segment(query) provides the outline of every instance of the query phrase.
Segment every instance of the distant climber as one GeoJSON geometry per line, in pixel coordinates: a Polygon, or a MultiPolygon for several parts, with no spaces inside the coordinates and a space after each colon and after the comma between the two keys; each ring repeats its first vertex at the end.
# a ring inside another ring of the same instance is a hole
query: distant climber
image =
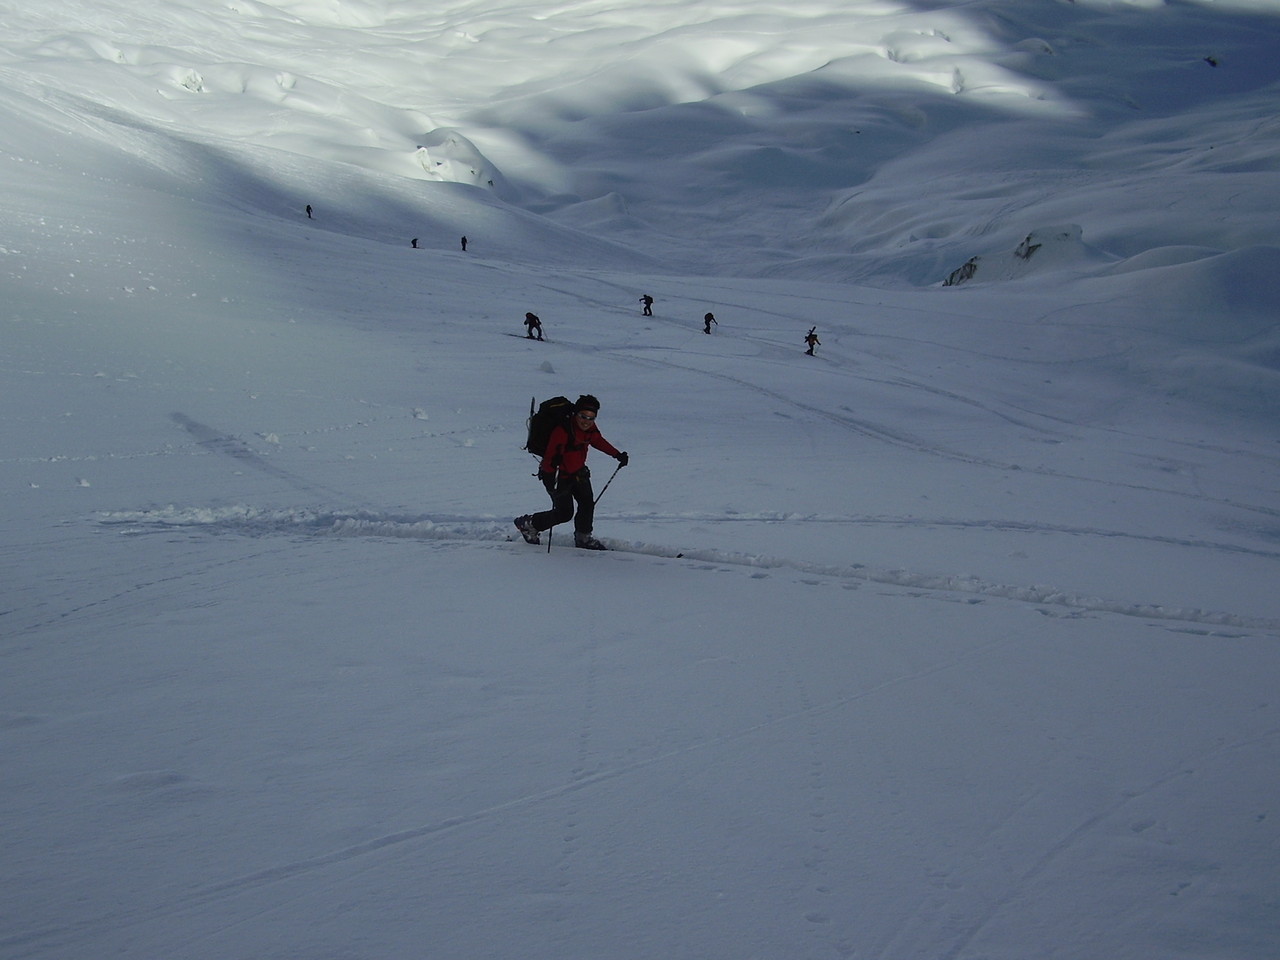
{"type": "Polygon", "coordinates": [[[647,294],[638,299],[643,305],[642,316],[652,316],[652,306],[654,302],[654,298],[647,294]]]}
{"type": "Polygon", "coordinates": [[[810,332],[803,338],[807,346],[806,355],[815,356],[814,348],[821,343],[816,333],[816,326],[810,328],[810,332]]]}
{"type": "Polygon", "coordinates": [[[462,252],[466,252],[468,244],[468,239],[465,235],[461,237],[460,243],[462,252]]]}
{"type": "Polygon", "coordinates": [[[313,209],[311,205],[307,203],[305,210],[308,219],[313,219],[313,209]]]}
{"type": "Polygon", "coordinates": [[[712,313],[709,312],[704,315],[704,333],[709,335],[711,332],[711,326],[714,324],[719,325],[712,313]]]}
{"type": "Polygon", "coordinates": [[[544,338],[540,318],[531,312],[526,312],[524,321],[527,331],[526,338],[542,341],[544,338]]]}
{"type": "Polygon", "coordinates": [[[411,247],[414,249],[418,249],[419,240],[416,237],[411,240],[411,247]]]}

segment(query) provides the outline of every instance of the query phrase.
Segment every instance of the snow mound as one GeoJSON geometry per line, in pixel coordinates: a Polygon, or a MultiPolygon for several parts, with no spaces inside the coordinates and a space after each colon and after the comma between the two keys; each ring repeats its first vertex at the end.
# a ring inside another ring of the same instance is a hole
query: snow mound
{"type": "Polygon", "coordinates": [[[1242,421],[1254,420],[1269,429],[1280,415],[1280,278],[1280,247],[1260,246],[1219,253],[1182,247],[1151,251],[1115,265],[1107,275],[1082,281],[1079,286],[1080,309],[1092,314],[1095,320],[1130,329],[1130,336],[1148,338],[1152,346],[1129,360],[1128,369],[1167,396],[1189,400],[1225,411],[1242,421]],[[1105,304],[1101,309],[1086,305],[1105,304]]]}
{"type": "MultiPolygon", "coordinates": [[[[1267,346],[1280,324],[1280,246],[1257,246],[1176,262],[1160,263],[1165,259],[1174,261],[1195,252],[1186,248],[1151,252],[1116,265],[1109,273],[1124,285],[1129,297],[1142,299],[1150,324],[1172,338],[1191,344],[1236,345],[1246,355],[1259,344],[1272,354],[1270,365],[1275,366],[1274,344],[1267,346]]],[[[1115,286],[1103,278],[1102,285],[1115,286]]]]}
{"type": "Polygon", "coordinates": [[[461,183],[491,188],[495,185],[497,173],[488,160],[473,143],[455,129],[440,128],[428,134],[416,149],[416,158],[430,179],[461,183]]]}

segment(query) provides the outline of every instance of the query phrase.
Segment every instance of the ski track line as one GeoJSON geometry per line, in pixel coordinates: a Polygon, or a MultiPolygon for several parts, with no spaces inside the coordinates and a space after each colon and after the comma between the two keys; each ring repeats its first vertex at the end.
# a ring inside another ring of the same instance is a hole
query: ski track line
{"type": "MultiPolygon", "coordinates": [[[[1158,494],[1191,499],[1198,503],[1211,503],[1273,517],[1280,516],[1280,509],[1261,505],[1247,504],[1185,491],[1154,487],[1126,481],[1104,479],[1054,470],[1043,467],[1031,467],[971,455],[926,442],[909,434],[794,400],[779,393],[730,375],[703,370],[668,360],[659,360],[632,356],[628,358],[638,363],[664,367],[673,367],[690,373],[734,383],[778,402],[798,409],[811,416],[825,419],[860,435],[922,454],[1007,472],[1017,472],[1052,478],[1100,485],[1107,488],[1126,489],[1149,494],[1158,494]]],[[[989,412],[995,413],[980,404],[974,404],[989,412]]]]}
{"type": "Polygon", "coordinates": [[[1006,906],[1025,896],[1029,885],[1045,872],[1055,861],[1101,824],[1112,818],[1132,801],[1139,799],[1179,779],[1194,776],[1199,765],[1213,756],[1272,738],[1280,734],[1280,728],[1273,728],[1237,742],[1215,745],[1198,756],[1179,760],[1170,772],[1157,777],[1141,788],[1122,792],[1113,802],[1088,817],[1046,850],[1024,871],[1011,882],[1003,895],[990,901],[986,908],[961,932],[953,944],[944,952],[938,955],[940,960],[955,960],[1006,906]]]}
{"type": "MultiPolygon", "coordinates": [[[[197,576],[202,576],[222,568],[234,566],[246,561],[281,555],[287,552],[286,548],[272,548],[241,555],[230,559],[201,564],[196,567],[135,583],[108,595],[89,600],[47,616],[42,620],[15,628],[7,639],[18,639],[101,607],[134,597],[151,588],[176,583],[197,576]]],[[[0,611],[0,617],[15,613],[15,609],[0,611]]],[[[54,601],[46,601],[40,606],[47,607],[52,606],[54,601]]],[[[13,651],[0,651],[0,656],[13,651]]],[[[137,602],[143,602],[140,597],[137,602]]]]}
{"type": "Polygon", "coordinates": [[[68,455],[33,455],[5,458],[0,458],[0,464],[19,464],[23,465],[45,463],[85,463],[133,460],[151,458],[160,458],[174,456],[204,456],[204,451],[191,451],[185,452],[172,449],[160,449],[130,453],[124,452],[110,452],[94,454],[68,455]]]}
{"type": "MultiPolygon", "coordinates": [[[[675,299],[713,306],[717,309],[732,308],[749,315],[771,317],[795,321],[800,326],[813,323],[813,311],[786,312],[765,308],[749,300],[745,303],[719,296],[704,295],[697,297],[681,293],[675,299]]],[[[1003,355],[959,347],[942,341],[885,332],[872,332],[828,319],[827,324],[834,329],[852,333],[863,338],[905,342],[987,359],[1002,360],[1017,359],[1003,355]]],[[[1109,349],[1086,356],[1036,362],[1056,366],[1073,364],[1081,361],[1124,356],[1132,352],[1126,341],[1103,324],[1083,325],[1109,336],[1113,344],[1109,349]]],[[[566,290],[543,283],[538,285],[599,310],[634,316],[630,310],[623,310],[611,301],[605,302],[574,290],[566,290]]],[[[928,310],[922,307],[900,307],[895,310],[920,318],[947,319],[970,323],[976,315],[970,313],[937,309],[936,305],[928,310]]],[[[818,297],[808,294],[799,298],[806,304],[836,307],[838,312],[847,312],[852,307],[867,307],[862,300],[836,297],[818,297]]],[[[705,290],[722,294],[727,289],[733,298],[743,297],[743,292],[736,287],[723,285],[718,277],[697,277],[675,277],[682,286],[695,279],[705,290]]],[[[742,339],[780,349],[790,354],[795,348],[793,344],[749,333],[741,335],[742,339]]],[[[629,299],[634,284],[592,275],[591,280],[607,289],[616,289],[629,299]]],[[[645,319],[659,320],[682,330],[701,322],[692,317],[687,319],[662,315],[661,312],[645,319]]],[[[1032,323],[1042,327],[1047,323],[1069,330],[1077,330],[1077,324],[1049,320],[1050,314],[1032,321],[1002,321],[1017,327],[1032,323]]],[[[910,383],[926,389],[927,385],[910,383]]],[[[1082,304],[1072,309],[1090,305],[1082,304]]]]}
{"type": "MultiPolygon", "coordinates": [[[[870,422],[840,415],[802,403],[743,379],[666,360],[638,356],[634,352],[638,347],[594,348],[566,343],[560,346],[583,353],[607,352],[629,361],[652,366],[675,368],[686,372],[727,381],[822,418],[865,436],[924,454],[1004,471],[1014,471],[1060,479],[1099,484],[1104,486],[1191,498],[1270,516],[1280,516],[1280,509],[1216,498],[1207,498],[1199,494],[1062,472],[1040,467],[1030,467],[964,454],[870,422]]],[[[865,377],[868,382],[907,387],[920,390],[975,408],[1013,425],[1052,437],[1057,431],[1016,418],[981,402],[952,392],[900,377],[890,378],[865,377]]],[[[746,335],[743,339],[789,352],[790,346],[760,336],[746,335]]],[[[1079,426],[1060,418],[1030,410],[1020,410],[1025,414],[1072,426],[1079,426]]],[[[687,324],[682,320],[656,316],[652,319],[683,329],[687,324]]],[[[1104,428],[1108,432],[1165,441],[1130,432],[1104,428]]],[[[1059,364],[1077,363],[1077,358],[1053,362],[1059,364]]],[[[1102,356],[1123,355],[1126,349],[1102,356]]],[[[592,302],[587,297],[575,295],[576,299],[592,302]]],[[[932,341],[912,341],[937,345],[932,341]]]]}
{"type": "MultiPolygon", "coordinates": [[[[587,631],[585,675],[581,685],[581,700],[573,764],[570,773],[570,782],[583,781],[604,772],[607,762],[600,758],[595,747],[597,726],[601,703],[600,690],[601,659],[600,654],[601,625],[597,614],[592,611],[587,631]]],[[[573,887],[581,872],[576,866],[580,857],[581,847],[579,840],[580,822],[583,815],[583,805],[577,793],[569,793],[562,809],[560,845],[556,866],[558,888],[568,890],[573,887]]]]}
{"type": "Polygon", "coordinates": [[[1174,537],[1156,534],[1145,534],[1099,528],[1012,520],[957,520],[945,518],[843,517],[830,517],[819,515],[790,516],[782,515],[766,518],[736,517],[688,517],[661,518],[641,515],[637,516],[617,515],[620,520],[642,521],[687,520],[700,523],[723,522],[763,522],[841,524],[860,526],[932,527],[987,530],[1022,533],[1047,533],[1115,539],[1232,553],[1280,561],[1280,551],[1252,548],[1234,544],[1174,537]]]}
{"type": "MultiPolygon", "coordinates": [[[[543,284],[539,286],[562,295],[580,304],[602,312],[667,326],[682,334],[695,334],[703,321],[695,315],[710,304],[721,310],[727,304],[750,314],[793,320],[799,327],[811,321],[798,319],[790,314],[761,308],[748,304],[730,303],[721,298],[696,298],[683,296],[677,299],[700,302],[688,317],[672,316],[660,311],[649,316],[638,314],[611,301],[605,302],[590,295],[543,284]]],[[[736,340],[769,347],[782,355],[793,356],[799,350],[795,344],[748,332],[737,332],[733,335],[736,340]]],[[[670,351],[677,348],[674,344],[666,346],[648,346],[602,347],[598,345],[572,344],[567,341],[558,341],[563,346],[583,352],[605,352],[616,353],[634,350],[670,351]]],[[[620,291],[625,289],[622,283],[595,278],[595,282],[620,291]]],[[[686,340],[701,342],[701,338],[690,336],[686,340]]],[[[627,290],[623,299],[630,299],[631,290],[627,290]]],[[[635,329],[625,333],[636,334],[635,329]]],[[[842,302],[842,308],[849,305],[842,302]]]]}
{"type": "MultiPolygon", "coordinates": [[[[791,570],[804,575],[857,581],[918,590],[965,594],[1101,614],[1111,614],[1150,620],[1280,634],[1280,619],[1239,615],[1228,612],[1117,600],[1069,591],[1043,584],[1029,585],[1006,584],[970,576],[914,572],[901,569],[876,569],[860,563],[835,564],[695,548],[680,551],[663,545],[607,539],[610,551],[747,568],[791,570]]],[[[98,521],[105,525],[126,525],[133,534],[143,527],[158,530],[187,528],[252,536],[291,534],[498,543],[510,542],[505,523],[460,516],[415,517],[299,510],[263,510],[242,506],[233,508],[193,508],[109,513],[98,521]]],[[[925,524],[945,522],[958,527],[981,526],[1017,531],[1065,533],[1123,537],[1185,547],[1234,551],[1277,560],[1277,554],[1224,544],[1211,544],[1168,538],[1014,522],[917,521],[925,524]]],[[[708,518],[702,522],[780,522],[777,518],[708,518]]],[[[845,519],[830,522],[861,523],[903,523],[892,519],[845,519]]],[[[652,521],[661,518],[646,516],[634,519],[652,521]]]]}
{"type": "MultiPolygon", "coordinates": [[[[1030,430],[1035,430],[1039,433],[1051,433],[1053,432],[997,411],[985,404],[946,390],[938,389],[917,381],[900,378],[887,379],[871,378],[864,378],[872,382],[924,390],[929,393],[972,406],[1008,422],[1013,425],[1030,430]]],[[[716,302],[717,308],[721,308],[725,305],[747,312],[752,315],[779,317],[777,319],[795,320],[796,324],[802,326],[810,321],[797,319],[794,315],[788,314],[775,310],[767,310],[752,303],[740,303],[724,301],[722,297],[708,298],[708,303],[716,302]]],[[[624,312],[628,316],[632,316],[631,311],[622,311],[620,307],[611,304],[607,305],[586,294],[541,284],[545,288],[595,308],[617,312],[624,312]]],[[[794,344],[752,333],[738,333],[736,338],[781,351],[790,357],[798,348],[794,344]]],[[[642,318],[646,320],[652,320],[671,326],[683,332],[701,322],[690,316],[688,320],[680,317],[672,317],[655,315],[642,318]]],[[[931,346],[949,349],[956,349],[943,344],[921,339],[896,337],[892,335],[886,335],[886,339],[908,339],[914,343],[927,343],[931,346]]],[[[597,278],[595,282],[621,291],[623,284],[597,278]]],[[[763,389],[754,384],[747,384],[741,380],[734,381],[759,390],[763,389]]],[[[847,308],[851,303],[841,301],[841,306],[847,308]]],[[[621,347],[612,352],[625,351],[629,348],[621,347]]],[[[978,352],[976,356],[989,356],[978,352]]],[[[736,292],[734,296],[740,296],[740,292],[736,292]]],[[[689,367],[681,367],[681,369],[689,370],[689,367]]],[[[1071,361],[1057,361],[1058,362],[1075,362],[1071,361]]],[[[629,291],[626,297],[630,297],[629,291]]],[[[782,397],[773,397],[778,399],[782,397]]]]}
{"type": "Polygon", "coordinates": [[[350,499],[344,492],[317,485],[273,464],[251,449],[240,439],[215,429],[192,419],[180,412],[170,414],[171,419],[189,433],[199,445],[213,452],[230,457],[259,471],[282,480],[301,492],[316,495],[324,494],[331,498],[350,499]]]}
{"type": "Polygon", "coordinates": [[[1019,469],[1014,466],[971,456],[933,445],[909,434],[848,416],[843,416],[822,408],[800,402],[775,391],[727,374],[709,371],[671,361],[627,355],[626,359],[639,364],[680,370],[687,373],[728,382],[779,403],[831,422],[864,436],[921,453],[981,466],[987,466],[1005,470],[1019,469]]]}
{"type": "MultiPolygon", "coordinates": [[[[0,947],[30,947],[65,944],[132,927],[273,886],[324,869],[354,861],[390,849],[567,797],[689,755],[748,739],[762,731],[803,720],[811,730],[814,719],[901,686],[938,674],[1015,641],[999,639],[985,642],[931,666],[885,680],[875,686],[813,705],[803,701],[798,709],[753,723],[736,731],[670,749],[650,757],[574,779],[557,786],[416,827],[394,832],[323,854],[271,867],[197,889],[155,906],[82,920],[71,924],[0,939],[0,947]]],[[[266,915],[276,909],[280,904],[262,905],[252,916],[266,915]]],[[[293,902],[306,894],[298,894],[281,902],[293,902]]],[[[185,942],[195,942],[209,935],[205,933],[185,942]]],[[[357,872],[364,873],[376,865],[371,863],[357,872]]]]}
{"type": "Polygon", "coordinates": [[[788,669],[788,675],[804,718],[803,749],[808,761],[807,790],[807,812],[811,841],[801,858],[808,879],[806,900],[811,905],[801,913],[807,933],[822,941],[825,947],[841,957],[851,957],[855,953],[851,937],[844,935],[847,929],[844,921],[832,913],[830,897],[833,889],[839,882],[839,867],[831,862],[831,841],[827,836],[829,828],[824,819],[834,808],[828,793],[828,780],[823,752],[820,746],[822,730],[818,722],[822,707],[813,703],[807,686],[797,671],[788,669]]]}
{"type": "MultiPolygon", "coordinates": [[[[959,405],[972,407],[1010,424],[1059,441],[1064,435],[1064,431],[1060,429],[1052,429],[1018,418],[979,401],[950,390],[909,379],[900,375],[889,378],[874,377],[868,376],[864,378],[867,382],[910,389],[952,401],[959,405]]],[[[1059,423],[1064,421],[1027,410],[1021,412],[1059,423]]]]}

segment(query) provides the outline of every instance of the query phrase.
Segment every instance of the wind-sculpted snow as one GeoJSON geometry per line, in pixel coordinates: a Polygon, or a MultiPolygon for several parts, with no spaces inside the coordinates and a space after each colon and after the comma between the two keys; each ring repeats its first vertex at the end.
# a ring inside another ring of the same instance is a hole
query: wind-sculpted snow
{"type": "MultiPolygon", "coordinates": [[[[239,63],[244,71],[291,69],[291,74],[277,74],[273,98],[283,101],[304,77],[335,90],[360,86],[388,104],[419,104],[421,109],[474,111],[481,105],[533,102],[563,113],[610,112],[640,101],[651,105],[691,100],[807,74],[836,62],[866,57],[887,65],[868,69],[867,76],[932,85],[954,93],[964,64],[976,71],[968,86],[1040,100],[1050,88],[990,63],[1009,53],[981,22],[946,9],[922,12],[909,2],[787,5],[738,1],[712,4],[668,0],[639,7],[623,2],[486,5],[463,0],[436,3],[427,11],[417,2],[352,3],[232,3],[212,6],[176,0],[151,17],[118,0],[91,3],[71,1],[52,15],[32,10],[12,11],[11,56],[45,60],[50,70],[67,61],[94,60],[151,70],[166,64],[200,75],[239,63]]],[[[229,73],[210,82],[190,82],[188,74],[168,78],[191,92],[214,94],[252,93],[229,73]]]]}
{"type": "MultiPolygon", "coordinates": [[[[1280,145],[1275,127],[1250,122],[1261,103],[1273,103],[1280,70],[1273,55],[1280,27],[1265,5],[1037,4],[946,5],[893,2],[776,4],[663,2],[636,6],[616,0],[528,5],[381,3],[167,3],[160,11],[139,11],[123,0],[73,0],[52,11],[25,7],[7,12],[7,37],[0,40],[0,89],[9,86],[57,106],[58,115],[108,120],[101,136],[114,144],[113,127],[144,127],[226,158],[228,150],[260,180],[289,183],[294,167],[320,197],[350,189],[348,166],[374,175],[360,187],[367,205],[392,204],[383,219],[404,221],[408,206],[433,207],[422,181],[462,184],[492,198],[661,256],[670,267],[936,284],[973,256],[1008,254],[1027,233],[1063,222],[1081,225],[1085,241],[1113,260],[1176,244],[1223,252],[1273,240],[1280,199],[1270,177],[1280,145]],[[1158,64],[1122,53],[1142,41],[1163,50],[1158,64]],[[1172,179],[1185,183],[1177,211],[1163,209],[1172,179]],[[1228,228],[1216,214],[1225,204],[1237,207],[1228,228]]],[[[324,227],[377,236],[376,221],[355,225],[345,203],[345,222],[322,217],[324,227]]]]}

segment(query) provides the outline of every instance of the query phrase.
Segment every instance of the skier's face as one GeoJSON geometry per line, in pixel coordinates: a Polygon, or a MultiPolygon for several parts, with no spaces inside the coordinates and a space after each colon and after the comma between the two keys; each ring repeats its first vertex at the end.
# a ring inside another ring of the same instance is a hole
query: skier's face
{"type": "Polygon", "coordinates": [[[588,411],[580,411],[575,414],[575,418],[580,428],[585,429],[590,429],[596,418],[596,413],[588,411]]]}

